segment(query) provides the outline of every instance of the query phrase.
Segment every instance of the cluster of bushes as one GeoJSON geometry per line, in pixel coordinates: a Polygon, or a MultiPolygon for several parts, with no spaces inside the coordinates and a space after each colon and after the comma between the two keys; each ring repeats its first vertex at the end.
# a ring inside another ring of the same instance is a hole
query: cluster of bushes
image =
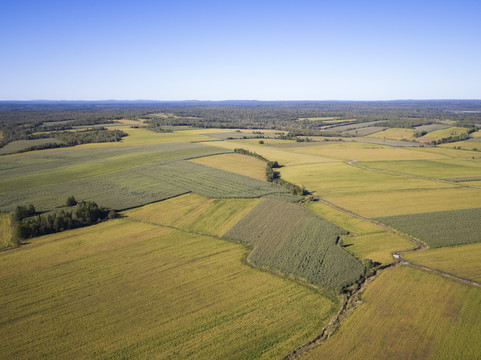
{"type": "Polygon", "coordinates": [[[90,225],[94,224],[103,219],[116,217],[115,212],[98,206],[95,202],[86,202],[82,201],[77,203],[73,196],[67,200],[67,206],[76,206],[75,210],[69,211],[61,210],[58,212],[45,215],[37,214],[33,205],[25,206],[18,206],[13,215],[15,230],[15,235],[20,239],[26,239],[38,236],[59,232],[66,230],[90,225]]]}
{"type": "Polygon", "coordinates": [[[273,170],[273,168],[279,168],[279,163],[278,165],[277,161],[271,162],[273,161],[268,161],[267,164],[265,171],[266,175],[266,180],[269,182],[274,182],[274,180],[280,179],[280,173],[277,171],[273,170]]]}

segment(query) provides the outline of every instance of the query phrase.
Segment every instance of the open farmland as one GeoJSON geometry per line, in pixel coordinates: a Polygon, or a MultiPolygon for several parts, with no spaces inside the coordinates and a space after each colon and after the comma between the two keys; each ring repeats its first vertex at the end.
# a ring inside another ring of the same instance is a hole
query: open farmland
{"type": "Polygon", "coordinates": [[[145,222],[176,227],[184,230],[211,235],[221,236],[247,214],[259,201],[259,199],[211,199],[191,193],[152,204],[139,208],[130,210],[124,213],[130,218],[145,222]]]}
{"type": "Polygon", "coordinates": [[[385,139],[400,140],[413,140],[415,139],[414,134],[415,130],[411,129],[392,128],[379,132],[369,135],[372,137],[385,139]]]}
{"type": "Polygon", "coordinates": [[[403,160],[393,161],[369,161],[361,162],[358,164],[369,168],[424,177],[440,179],[454,179],[458,178],[480,176],[481,172],[481,162],[477,159],[434,159],[403,160]]]}
{"type": "Polygon", "coordinates": [[[403,254],[403,258],[413,263],[422,265],[467,279],[481,282],[481,268],[480,264],[481,252],[481,243],[475,243],[466,245],[456,246],[403,254]]]}
{"type": "Polygon", "coordinates": [[[223,153],[222,149],[187,143],[180,143],[140,147],[108,149],[89,148],[80,150],[46,151],[7,157],[2,164],[3,170],[0,175],[0,211],[11,210],[17,204],[38,203],[38,209],[44,211],[63,204],[66,198],[73,193],[78,199],[95,201],[103,206],[118,209],[124,209],[160,200],[187,192],[192,191],[208,196],[217,197],[257,197],[268,194],[287,191],[279,186],[236,174],[182,160],[209,155],[223,153]]]}
{"type": "Polygon", "coordinates": [[[213,359],[278,358],[316,333],[320,325],[327,321],[337,307],[336,300],[290,281],[250,268],[240,262],[245,252],[243,246],[204,236],[196,235],[154,225],[120,219],[90,227],[37,238],[30,245],[3,253],[0,268],[1,337],[0,352],[5,359],[76,358],[104,358],[115,359],[155,357],[213,359]]]}
{"type": "Polygon", "coordinates": [[[441,129],[430,132],[418,139],[421,141],[428,141],[439,140],[445,138],[447,138],[453,136],[458,136],[464,134],[466,134],[469,129],[460,127],[450,127],[442,129],[441,129]]]}
{"type": "Polygon", "coordinates": [[[377,218],[377,220],[403,232],[415,237],[433,248],[472,243],[481,242],[481,222],[477,220],[481,219],[481,208],[475,208],[473,209],[464,209],[449,211],[423,213],[377,218]]]}
{"type": "Polygon", "coordinates": [[[404,266],[386,270],[369,286],[363,295],[363,303],[343,323],[335,334],[326,342],[306,355],[305,359],[476,359],[481,357],[481,348],[478,341],[481,336],[481,325],[479,309],[481,302],[481,289],[464,285],[431,273],[404,266]]]}
{"type": "Polygon", "coordinates": [[[11,142],[0,149],[0,155],[11,154],[23,151],[30,147],[46,144],[52,143],[56,143],[60,144],[62,142],[54,138],[40,138],[42,139],[26,140],[19,140],[11,142]]]}
{"type": "Polygon", "coordinates": [[[344,237],[342,243],[346,250],[355,256],[360,259],[369,259],[380,264],[385,265],[393,263],[394,259],[392,254],[400,250],[407,250],[412,249],[416,246],[414,243],[396,234],[386,231],[352,237],[344,237]]]}
{"type": "Polygon", "coordinates": [[[257,204],[248,214],[225,234],[226,237],[242,241],[254,247],[248,258],[252,263],[299,277],[317,285],[338,289],[359,279],[364,269],[360,262],[336,245],[338,237],[346,232],[342,229],[310,212],[298,205],[285,203],[276,200],[266,199],[257,204]]]}
{"type": "Polygon", "coordinates": [[[198,158],[190,160],[196,163],[213,167],[223,170],[228,171],[255,178],[259,180],[265,180],[265,173],[266,163],[263,161],[253,157],[236,153],[234,154],[223,154],[221,155],[198,158]]]}

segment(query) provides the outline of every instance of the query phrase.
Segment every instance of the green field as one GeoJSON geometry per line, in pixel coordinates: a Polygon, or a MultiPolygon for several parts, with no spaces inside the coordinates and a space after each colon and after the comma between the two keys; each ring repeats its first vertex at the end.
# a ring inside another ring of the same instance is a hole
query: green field
{"type": "Polygon", "coordinates": [[[90,227],[37,238],[28,245],[1,254],[0,271],[1,335],[0,352],[5,359],[75,358],[121,359],[150,357],[214,359],[279,358],[317,333],[322,326],[336,310],[337,301],[311,289],[267,273],[252,269],[240,262],[246,252],[243,246],[207,237],[127,219],[111,221],[90,227]]]}
{"type": "Polygon", "coordinates": [[[63,143],[55,138],[40,138],[42,139],[25,140],[21,140],[13,141],[9,143],[0,149],[0,155],[11,154],[23,151],[30,147],[35,146],[46,144],[55,143],[63,143]]]}
{"type": "Polygon", "coordinates": [[[477,244],[472,244],[442,248],[403,254],[403,258],[413,263],[418,264],[442,271],[467,279],[481,282],[481,268],[480,264],[481,252],[481,243],[475,243],[477,244]]]}
{"type": "Polygon", "coordinates": [[[481,208],[475,208],[473,209],[465,209],[450,211],[424,213],[387,217],[381,217],[376,220],[412,236],[426,243],[429,247],[434,248],[472,243],[481,242],[481,212],[481,208]]]}
{"type": "Polygon", "coordinates": [[[11,221],[10,214],[6,213],[0,213],[0,249],[2,249],[8,247],[12,245],[12,234],[11,221]]]}
{"type": "Polygon", "coordinates": [[[481,289],[464,285],[437,275],[408,267],[399,266],[385,271],[367,288],[362,297],[363,302],[343,323],[337,332],[326,342],[306,355],[307,359],[479,359],[481,355],[481,347],[478,342],[481,337],[481,316],[479,310],[481,303],[481,289]]]}
{"type": "Polygon", "coordinates": [[[186,143],[139,147],[129,147],[106,149],[91,149],[42,152],[6,157],[2,164],[3,170],[0,176],[0,211],[12,210],[16,204],[33,204],[43,211],[62,205],[66,197],[73,194],[77,199],[92,200],[103,206],[118,209],[124,209],[160,200],[191,191],[207,196],[216,197],[257,197],[268,194],[287,192],[283,188],[263,181],[183,160],[223,152],[222,149],[186,143]]]}
{"type": "Polygon", "coordinates": [[[264,199],[224,235],[228,238],[237,239],[254,247],[248,258],[254,264],[294,275],[316,285],[323,286],[336,290],[357,280],[363,272],[363,266],[354,258],[338,246],[336,242],[339,236],[346,233],[344,230],[325,220],[298,205],[285,203],[276,200],[264,199]]]}

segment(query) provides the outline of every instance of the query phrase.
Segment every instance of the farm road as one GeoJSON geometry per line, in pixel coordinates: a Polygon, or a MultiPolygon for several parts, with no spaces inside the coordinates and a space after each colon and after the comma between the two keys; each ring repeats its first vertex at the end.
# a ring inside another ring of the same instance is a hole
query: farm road
{"type": "Polygon", "coordinates": [[[383,229],[403,237],[411,241],[417,245],[414,249],[397,251],[393,255],[394,258],[398,260],[400,264],[405,265],[409,265],[421,269],[442,275],[451,279],[454,279],[473,286],[481,287],[481,283],[467,279],[463,278],[438,270],[417,264],[412,263],[402,258],[401,254],[414,251],[423,250],[427,249],[427,246],[423,243],[415,238],[406,234],[396,230],[384,224],[378,222],[374,220],[366,218],[360,215],[338,206],[328,201],[323,199],[319,199],[319,201],[336,209],[350,215],[360,219],[371,223],[383,229]]]}
{"type": "Polygon", "coordinates": [[[371,168],[362,165],[354,164],[358,161],[356,160],[351,160],[346,162],[346,164],[365,170],[379,172],[388,174],[393,175],[408,177],[418,179],[430,181],[432,181],[464,187],[481,189],[481,186],[470,185],[452,181],[440,179],[424,177],[402,173],[395,172],[386,170],[382,170],[371,168]]]}

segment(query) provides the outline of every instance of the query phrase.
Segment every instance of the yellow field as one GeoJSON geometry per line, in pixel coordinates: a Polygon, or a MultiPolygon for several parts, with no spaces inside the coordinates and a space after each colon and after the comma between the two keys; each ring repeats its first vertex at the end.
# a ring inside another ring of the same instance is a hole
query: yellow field
{"type": "Polygon", "coordinates": [[[0,213],[0,249],[7,247],[11,245],[12,234],[11,223],[10,214],[6,213],[0,213]]]}
{"type": "Polygon", "coordinates": [[[363,302],[343,323],[335,334],[323,344],[307,354],[306,359],[475,359],[481,358],[481,347],[478,342],[481,337],[481,315],[479,311],[481,300],[481,289],[461,284],[430,273],[404,266],[399,266],[384,271],[367,289],[363,295],[363,302]]]}
{"type": "Polygon", "coordinates": [[[434,160],[422,160],[394,161],[390,162],[384,161],[359,163],[359,164],[370,168],[390,171],[393,172],[440,179],[447,178],[466,177],[481,176],[481,161],[474,159],[438,159],[434,160]]]}
{"type": "Polygon", "coordinates": [[[408,260],[408,261],[436,269],[468,279],[481,282],[481,268],[480,264],[481,252],[481,243],[477,243],[473,244],[452,247],[448,247],[412,253],[407,253],[402,256],[408,260]]]}
{"type": "Polygon", "coordinates": [[[330,163],[313,164],[294,166],[287,166],[280,169],[281,174],[283,178],[296,184],[303,185],[309,190],[316,191],[317,196],[330,198],[344,196],[352,196],[354,199],[357,196],[379,196],[383,197],[386,203],[391,202],[387,196],[389,192],[412,190],[421,191],[435,189],[453,188],[452,185],[431,181],[412,178],[396,175],[387,174],[358,168],[341,162],[334,162],[330,163]]]}
{"type": "Polygon", "coordinates": [[[390,232],[384,231],[376,233],[352,237],[346,237],[342,240],[346,250],[355,256],[361,259],[370,259],[383,265],[387,265],[393,263],[394,261],[392,254],[397,251],[411,249],[415,247],[414,243],[400,236],[390,232]]]}
{"type": "Polygon", "coordinates": [[[479,130],[475,132],[470,134],[471,136],[476,138],[477,137],[481,137],[481,130],[479,130]]]}
{"type": "MultiPolygon", "coordinates": [[[[481,159],[481,152],[467,151],[461,150],[456,150],[449,148],[437,146],[438,147],[415,148],[412,150],[434,153],[444,155],[451,158],[458,159],[481,159]]],[[[445,145],[450,145],[449,143],[445,145]]]]}
{"type": "Polygon", "coordinates": [[[328,162],[332,162],[333,160],[327,158],[323,158],[319,156],[308,155],[306,154],[295,153],[289,150],[281,149],[257,144],[253,144],[239,140],[232,141],[204,142],[200,143],[202,144],[232,150],[236,148],[243,148],[261,155],[267,159],[273,161],[278,161],[282,165],[289,165],[306,164],[328,162]]]}
{"type": "Polygon", "coordinates": [[[221,236],[234,225],[258,203],[260,199],[209,199],[195,194],[191,193],[152,204],[139,208],[127,211],[124,214],[131,218],[139,221],[161,225],[171,226],[198,233],[221,236]]]}
{"type": "Polygon", "coordinates": [[[458,136],[466,133],[469,129],[460,127],[452,127],[444,129],[436,130],[428,133],[422,137],[417,139],[423,141],[427,141],[438,140],[443,138],[447,138],[451,136],[458,136]]]}
{"type": "Polygon", "coordinates": [[[461,141],[457,142],[449,143],[438,145],[439,146],[447,148],[452,148],[452,149],[460,147],[462,151],[463,150],[475,150],[473,151],[481,150],[481,142],[479,141],[472,141],[464,140],[466,141],[461,141]]]}
{"type": "Polygon", "coordinates": [[[311,120],[309,121],[330,120],[338,120],[338,118],[336,117],[312,117],[310,118],[299,118],[298,121],[311,120]]]}
{"type": "Polygon", "coordinates": [[[119,219],[89,227],[37,238],[21,248],[0,253],[0,322],[0,352],[5,359],[74,358],[186,358],[209,359],[244,358],[278,358],[316,334],[338,306],[334,301],[308,288],[270,274],[253,269],[240,263],[246,252],[242,246],[216,239],[126,219],[119,219]]]}
{"type": "Polygon", "coordinates": [[[191,161],[201,164],[248,176],[261,180],[265,180],[265,173],[266,163],[263,161],[251,156],[236,154],[224,154],[220,155],[208,156],[207,157],[192,159],[191,161]]]}
{"type": "Polygon", "coordinates": [[[363,234],[379,232],[381,228],[367,221],[362,220],[352,216],[334,208],[319,201],[314,201],[306,204],[305,206],[310,210],[321,217],[348,231],[353,234],[363,234]]]}
{"type": "Polygon", "coordinates": [[[430,189],[429,188],[409,191],[392,191],[388,193],[384,193],[361,195],[355,195],[327,197],[328,200],[333,202],[342,207],[345,207],[366,217],[377,217],[417,213],[480,207],[481,201],[481,190],[458,187],[446,187],[448,188],[430,189]]]}
{"type": "Polygon", "coordinates": [[[391,128],[383,131],[377,132],[373,134],[369,135],[369,137],[385,139],[398,140],[414,140],[415,138],[414,136],[415,130],[411,129],[399,128],[391,128]]]}
{"type": "Polygon", "coordinates": [[[369,144],[370,148],[371,149],[361,148],[361,146],[356,146],[356,148],[346,148],[352,145],[347,145],[339,144],[337,150],[325,145],[298,148],[296,151],[308,154],[313,154],[338,159],[348,160],[371,161],[405,160],[434,159],[440,159],[445,158],[443,155],[397,148],[372,148],[372,144],[369,144]]]}

